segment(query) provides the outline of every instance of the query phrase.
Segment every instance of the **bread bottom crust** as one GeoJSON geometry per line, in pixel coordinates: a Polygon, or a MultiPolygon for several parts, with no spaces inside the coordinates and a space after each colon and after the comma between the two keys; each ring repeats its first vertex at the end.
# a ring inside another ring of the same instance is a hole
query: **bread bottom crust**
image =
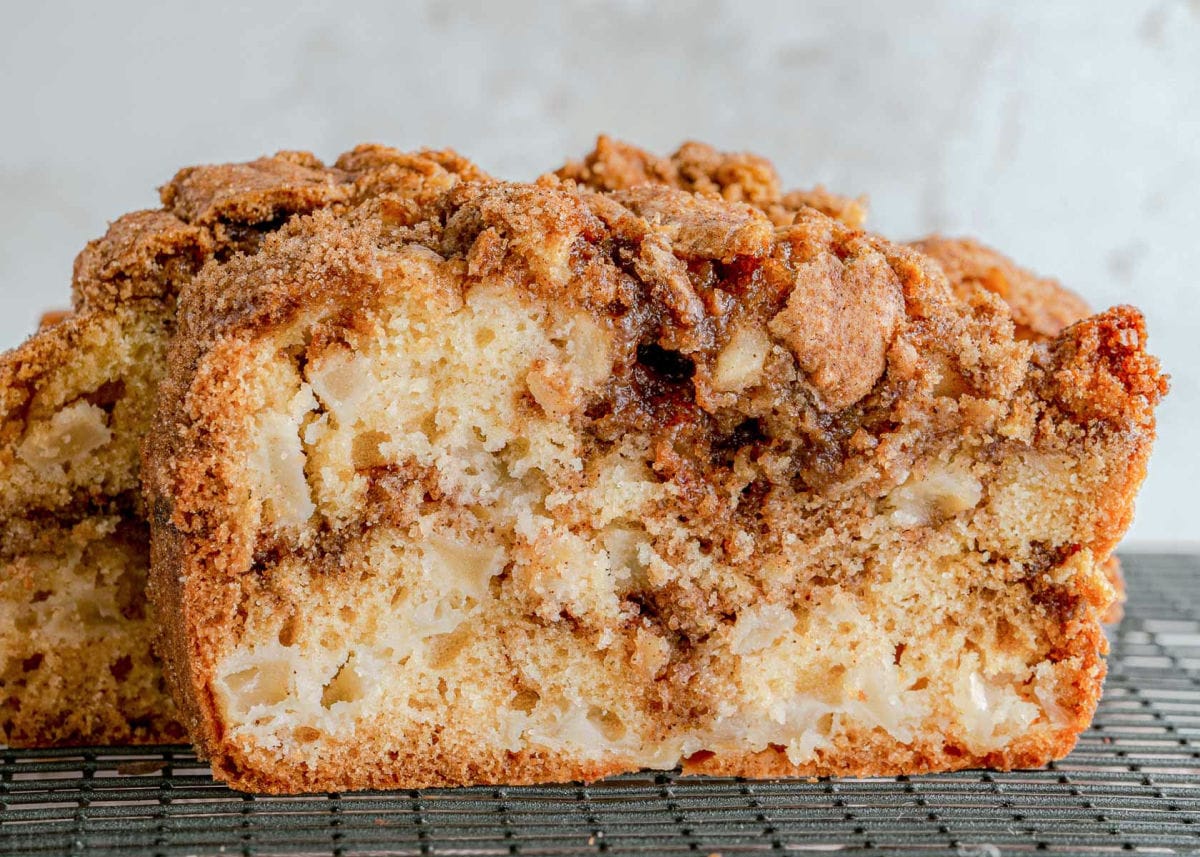
{"type": "MultiPolygon", "coordinates": [[[[222,756],[214,765],[214,775],[234,788],[248,792],[270,794],[297,794],[318,791],[344,791],[587,782],[650,769],[621,760],[584,760],[560,753],[525,751],[496,756],[472,756],[468,753],[420,753],[397,751],[386,761],[362,760],[349,753],[344,758],[311,769],[304,766],[264,767],[261,762],[222,756]]],[[[1030,734],[1000,751],[978,754],[954,745],[941,745],[936,739],[906,745],[874,732],[856,738],[834,752],[821,751],[816,759],[798,764],[789,761],[785,748],[772,746],[758,751],[712,754],[703,751],[682,761],[682,775],[771,779],[827,777],[889,777],[974,769],[1011,770],[1036,769],[1068,755],[1077,743],[1078,733],[1068,730],[1030,734]]]]}

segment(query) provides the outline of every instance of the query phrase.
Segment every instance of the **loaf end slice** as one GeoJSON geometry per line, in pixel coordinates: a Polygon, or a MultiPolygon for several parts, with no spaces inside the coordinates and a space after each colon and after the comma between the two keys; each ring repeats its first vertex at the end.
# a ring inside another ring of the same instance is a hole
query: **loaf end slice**
{"type": "Polygon", "coordinates": [[[184,168],[161,191],[163,208],[125,214],[78,255],[73,272],[73,312],[49,314],[34,337],[0,357],[0,668],[0,741],[16,746],[172,742],[184,736],[152,649],[154,616],[143,590],[149,562],[148,531],[140,487],[140,450],[166,363],[166,344],[174,330],[176,293],[207,263],[255,253],[263,238],[294,216],[388,192],[396,213],[444,191],[464,174],[484,177],[474,166],[450,152],[403,153],[380,146],[364,144],[327,167],[308,153],[286,152],[245,163],[184,168]]]}
{"type": "Polygon", "coordinates": [[[43,329],[19,348],[0,356],[0,740],[12,746],[172,742],[185,737],[151,649],[154,616],[144,594],[148,565],[148,532],[142,518],[138,476],[139,445],[153,409],[153,392],[165,368],[166,332],[170,325],[159,304],[140,300],[110,312],[90,311],[72,314],[43,329]]]}

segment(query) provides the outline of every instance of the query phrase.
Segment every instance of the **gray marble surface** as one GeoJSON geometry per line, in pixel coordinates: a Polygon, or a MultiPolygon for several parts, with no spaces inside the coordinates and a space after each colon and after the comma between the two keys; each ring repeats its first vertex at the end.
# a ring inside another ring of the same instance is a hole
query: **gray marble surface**
{"type": "Polygon", "coordinates": [[[1141,543],[1200,539],[1193,492],[1200,483],[1200,460],[1190,435],[1200,418],[1200,2],[1193,0],[1092,0],[1088,2],[729,2],[375,3],[5,3],[0,48],[0,346],[13,345],[30,331],[43,307],[66,305],[71,258],[117,214],[155,203],[154,189],[183,164],[247,158],[281,148],[307,148],[327,158],[359,141],[456,147],[499,175],[526,178],[585,150],[602,130],[666,152],[688,137],[770,155],[789,184],[814,183],[871,198],[873,227],[897,239],[937,231],[978,235],[1040,271],[1058,276],[1098,306],[1136,302],[1149,316],[1152,345],[1174,375],[1174,392],[1162,409],[1161,436],[1130,541],[1141,543]]]}

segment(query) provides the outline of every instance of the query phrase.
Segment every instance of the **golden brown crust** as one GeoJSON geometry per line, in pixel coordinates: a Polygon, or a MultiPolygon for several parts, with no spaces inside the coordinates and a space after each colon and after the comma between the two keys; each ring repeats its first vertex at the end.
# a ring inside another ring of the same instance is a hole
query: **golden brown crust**
{"type": "Polygon", "coordinates": [[[1120,559],[1114,554],[1103,563],[1102,569],[1114,592],[1114,597],[1110,606],[1104,615],[1102,621],[1107,625],[1115,625],[1123,619],[1124,613],[1124,605],[1127,600],[1127,591],[1125,579],[1120,559]]]}
{"type": "Polygon", "coordinates": [[[124,215],[112,224],[104,236],[89,243],[75,260],[72,286],[76,308],[112,309],[131,300],[172,298],[182,283],[193,276],[213,250],[213,239],[204,229],[186,223],[167,211],[147,210],[124,215]]]}
{"type": "Polygon", "coordinates": [[[809,190],[783,191],[774,166],[766,159],[751,153],[722,153],[703,143],[686,142],[669,157],[664,158],[627,143],[601,134],[592,152],[579,161],[571,161],[556,171],[555,176],[601,191],[627,190],[644,185],[663,185],[706,196],[718,196],[730,202],[743,202],[762,209],[776,225],[787,225],[794,220],[796,212],[806,208],[814,208],[854,228],[861,228],[867,215],[865,199],[844,197],[819,186],[809,190]]]}
{"type": "Polygon", "coordinates": [[[340,171],[326,169],[320,161],[308,152],[281,152],[271,157],[240,164],[191,167],[181,170],[160,192],[163,207],[185,222],[199,226],[212,226],[223,221],[249,225],[268,222],[297,213],[305,213],[346,198],[347,190],[340,171]]]}
{"type": "Polygon", "coordinates": [[[445,190],[457,180],[473,182],[487,181],[489,177],[478,166],[449,149],[436,150],[424,149],[414,153],[405,152],[380,144],[364,143],[339,156],[334,167],[356,177],[359,184],[359,195],[377,195],[385,185],[391,192],[399,189],[391,182],[399,180],[406,189],[409,185],[407,177],[413,175],[427,180],[438,176],[454,178],[441,183],[441,190],[445,190]]]}
{"type": "Polygon", "coordinates": [[[1085,301],[1053,279],[1043,278],[1015,264],[1011,259],[973,239],[931,236],[912,243],[915,248],[937,261],[960,296],[968,300],[972,289],[983,289],[1000,297],[1009,306],[1019,337],[1030,339],[1048,339],[1056,337],[1064,328],[1092,314],[1085,301]]]}
{"type": "Polygon", "coordinates": [[[46,310],[40,318],[38,326],[39,330],[43,328],[52,326],[64,320],[70,316],[70,310],[46,310]]]}
{"type": "Polygon", "coordinates": [[[1050,373],[1055,398],[1065,411],[1084,424],[1100,422],[1149,428],[1153,425],[1153,411],[1168,389],[1168,379],[1161,372],[1158,361],[1145,352],[1146,332],[1144,318],[1134,307],[1120,306],[1076,323],[1054,342],[1051,352],[1054,366],[1050,373]]]}
{"type": "MultiPolygon", "coordinates": [[[[658,157],[638,147],[601,135],[593,151],[580,161],[571,161],[556,172],[556,176],[602,191],[624,190],[643,185],[662,185],[751,204],[763,210],[779,226],[793,222],[796,212],[808,206],[856,228],[862,228],[866,218],[866,201],[834,194],[821,187],[783,192],[773,165],[759,156],[747,153],[721,153],[703,143],[687,142],[668,158],[658,157]]],[[[912,243],[913,247],[939,263],[956,293],[966,301],[979,289],[995,294],[1008,305],[1019,337],[1026,339],[1052,339],[1068,326],[1091,314],[1085,301],[1053,279],[1037,276],[997,251],[971,238],[950,238],[934,235],[912,243]]]]}
{"type": "MultiPolygon", "coordinates": [[[[901,487],[970,449],[986,490],[962,489],[967,509],[989,492],[973,532],[992,598],[1012,598],[1020,622],[1034,622],[1037,655],[1069,677],[1056,693],[1059,723],[982,754],[956,744],[899,742],[881,734],[850,736],[812,761],[794,764],[782,753],[721,753],[691,760],[694,770],[745,775],[913,772],[984,764],[999,768],[1038,765],[1066,753],[1096,707],[1103,671],[1100,617],[1113,593],[1096,566],[1127,523],[1153,432],[1152,408],[1166,387],[1145,351],[1140,316],[1122,308],[1070,328],[1048,343],[1024,344],[1014,337],[1008,310],[988,292],[957,299],[937,264],[915,251],[860,233],[809,208],[796,210],[787,226],[773,229],[759,207],[642,182],[643,176],[682,186],[663,164],[625,157],[620,174],[588,166],[564,177],[623,189],[598,194],[552,178],[528,185],[465,181],[427,204],[361,194],[353,207],[299,218],[263,241],[259,255],[212,266],[182,294],[180,322],[156,424],[145,448],[146,487],[154,510],[153,596],[163,614],[168,674],[196,741],[220,775],[242,788],[274,791],[591,778],[631,767],[629,760],[591,761],[532,748],[495,756],[439,732],[404,737],[408,751],[386,760],[353,745],[330,744],[328,764],[318,770],[237,744],[215,691],[219,654],[254,621],[254,605],[287,603],[272,581],[290,551],[334,575],[353,537],[318,530],[293,545],[241,516],[246,503],[237,427],[252,404],[245,373],[264,343],[291,341],[299,371],[369,326],[396,289],[413,287],[410,271],[447,307],[461,307],[471,287],[486,283],[534,306],[587,314],[609,336],[612,365],[605,383],[577,395],[541,363],[531,369],[529,408],[572,422],[599,450],[624,438],[644,436],[648,467],[676,498],[657,514],[686,520],[716,557],[739,557],[725,572],[728,592],[686,577],[635,593],[647,628],[684,639],[668,681],[656,687],[665,730],[710,715],[719,693],[687,660],[754,596],[737,585],[779,586],[755,573],[785,556],[793,598],[817,598],[850,583],[849,569],[821,565],[822,538],[907,514],[926,522],[908,540],[934,539],[957,507],[928,508],[901,487]],[[1025,468],[1073,467],[1082,490],[1067,497],[1076,511],[1037,506],[1042,522],[1006,511],[1006,488],[1025,468]],[[751,383],[729,381],[721,359],[739,331],[766,338],[771,361],[751,383]],[[859,347],[840,351],[836,345],[852,333],[859,347]]],[[[380,522],[404,514],[397,496],[411,477],[402,471],[375,483],[380,522]]],[[[739,193],[760,194],[769,183],[738,176],[739,193]]],[[[576,610],[569,618],[584,630],[595,618],[576,610]]]]}

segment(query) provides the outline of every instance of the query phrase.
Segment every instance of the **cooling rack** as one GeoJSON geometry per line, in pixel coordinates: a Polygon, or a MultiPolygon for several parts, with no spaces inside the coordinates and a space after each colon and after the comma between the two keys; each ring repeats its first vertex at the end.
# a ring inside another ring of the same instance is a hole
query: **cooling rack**
{"type": "Polygon", "coordinates": [[[1030,851],[1087,854],[1142,852],[1200,854],[1200,556],[1125,555],[1131,594],[1123,623],[1113,632],[1109,679],[1094,725],[1071,756],[1043,771],[1006,773],[974,772],[892,779],[793,781],[751,781],[648,774],[624,776],[589,785],[359,793],[301,797],[256,797],[236,793],[215,782],[187,747],[30,751],[0,750],[0,854],[307,855],[438,855],[739,854],[764,851],[892,852],[987,857],[1030,851]]]}

